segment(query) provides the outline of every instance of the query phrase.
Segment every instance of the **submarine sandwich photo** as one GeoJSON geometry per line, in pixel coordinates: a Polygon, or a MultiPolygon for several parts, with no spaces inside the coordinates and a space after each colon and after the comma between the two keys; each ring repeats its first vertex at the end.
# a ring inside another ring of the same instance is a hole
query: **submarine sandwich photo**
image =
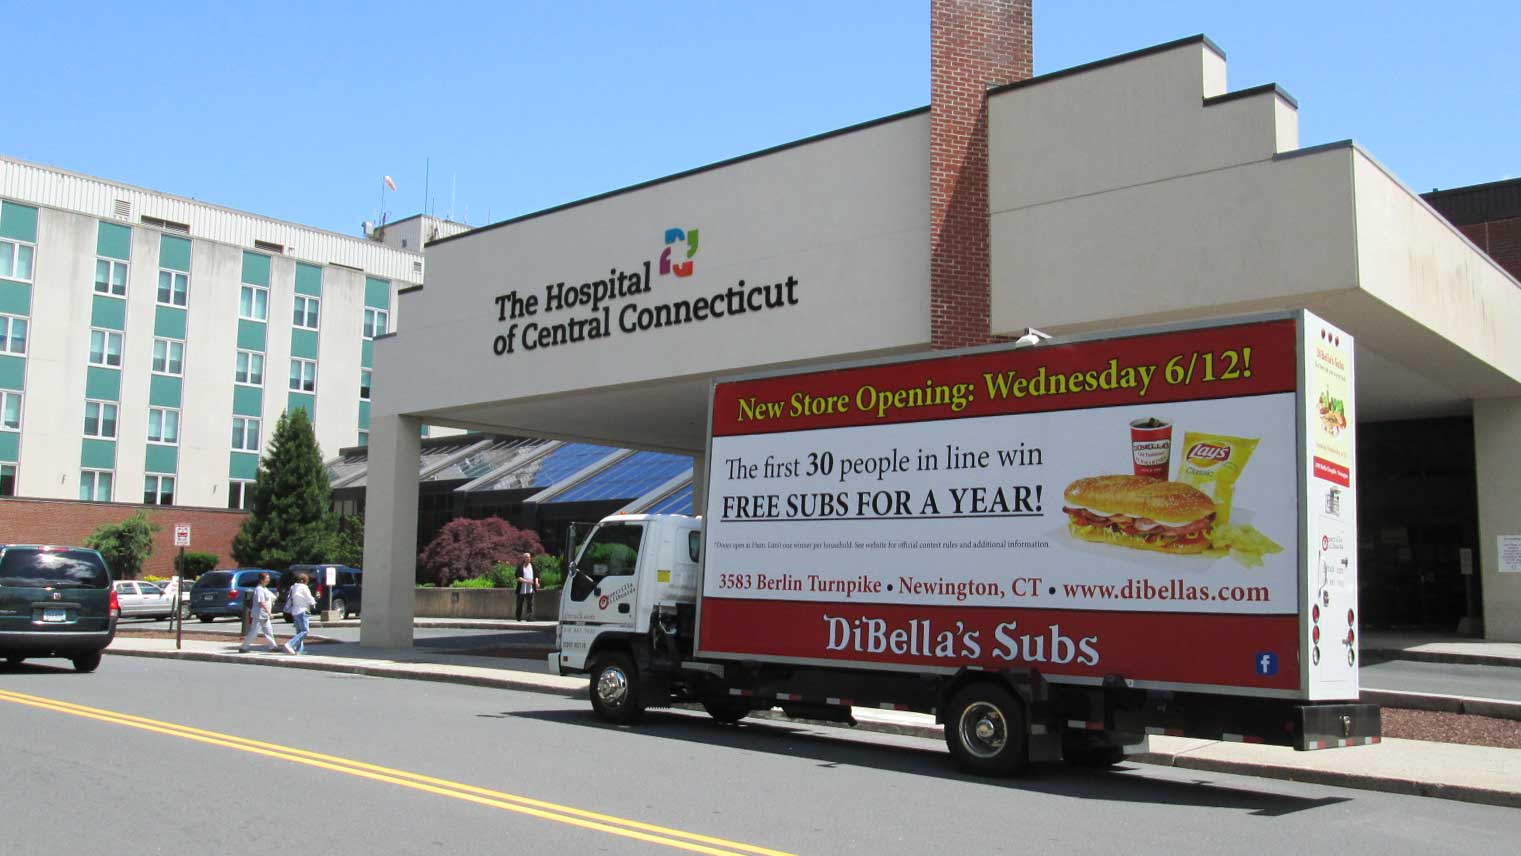
{"type": "Polygon", "coordinates": [[[1199,554],[1210,548],[1212,530],[1216,517],[1215,503],[1207,494],[1190,485],[1148,476],[1122,475],[1104,475],[1077,479],[1065,489],[1063,511],[1069,515],[1068,531],[1073,537],[1082,540],[1174,554],[1199,554]]]}

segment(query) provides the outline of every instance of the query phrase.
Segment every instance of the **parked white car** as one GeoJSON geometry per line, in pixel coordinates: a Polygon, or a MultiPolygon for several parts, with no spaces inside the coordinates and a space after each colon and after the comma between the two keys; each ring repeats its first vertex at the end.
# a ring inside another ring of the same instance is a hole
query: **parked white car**
{"type": "Polygon", "coordinates": [[[156,583],[140,581],[116,581],[114,584],[123,617],[168,618],[173,614],[179,600],[175,593],[156,583]]]}

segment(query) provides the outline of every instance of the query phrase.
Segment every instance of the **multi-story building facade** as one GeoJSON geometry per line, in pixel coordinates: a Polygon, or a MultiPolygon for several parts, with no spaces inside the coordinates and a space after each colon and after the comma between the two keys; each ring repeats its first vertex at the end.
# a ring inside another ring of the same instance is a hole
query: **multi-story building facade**
{"type": "Polygon", "coordinates": [[[423,282],[421,246],[403,249],[22,161],[0,158],[0,496],[235,509],[246,507],[259,462],[279,415],[299,406],[311,414],[324,456],[367,443],[373,339],[395,328],[398,293],[423,282]]]}

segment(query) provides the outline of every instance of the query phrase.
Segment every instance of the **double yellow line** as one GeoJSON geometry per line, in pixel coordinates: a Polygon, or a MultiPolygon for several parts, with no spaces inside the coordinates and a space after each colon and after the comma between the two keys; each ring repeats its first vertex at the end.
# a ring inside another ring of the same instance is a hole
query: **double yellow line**
{"type": "Polygon", "coordinates": [[[714,856],[793,856],[788,853],[598,813],[414,773],[197,728],[0,689],[0,701],[12,703],[167,735],[386,783],[617,836],[714,856]]]}

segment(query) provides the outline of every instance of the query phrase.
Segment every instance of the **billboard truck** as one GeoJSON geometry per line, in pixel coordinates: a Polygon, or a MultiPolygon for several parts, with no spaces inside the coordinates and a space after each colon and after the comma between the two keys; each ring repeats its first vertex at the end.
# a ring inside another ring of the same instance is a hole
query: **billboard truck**
{"type": "Polygon", "coordinates": [[[570,568],[550,670],[589,675],[593,708],[605,720],[632,722],[646,707],[695,702],[723,722],[775,707],[794,717],[850,722],[857,706],[932,713],[944,725],[948,748],[963,769],[990,774],[1013,774],[1035,759],[1112,765],[1155,733],[1274,744],[1309,750],[1379,742],[1380,710],[1359,702],[1353,341],[1351,337],[1306,311],[1049,341],[1037,347],[996,346],[720,380],[712,385],[702,516],[614,515],[593,530],[570,568]]]}

